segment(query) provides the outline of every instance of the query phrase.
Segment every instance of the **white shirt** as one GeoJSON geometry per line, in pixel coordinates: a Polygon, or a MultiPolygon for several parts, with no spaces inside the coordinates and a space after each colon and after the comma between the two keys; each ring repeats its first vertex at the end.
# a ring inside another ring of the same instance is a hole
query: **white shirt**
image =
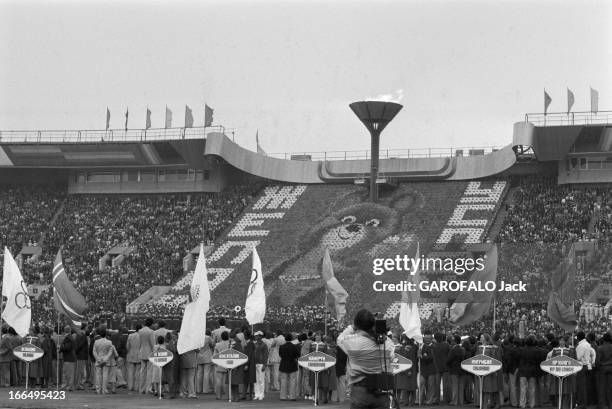
{"type": "Polygon", "coordinates": [[[588,365],[589,369],[594,365],[596,356],[596,352],[588,342],[585,338],[578,343],[576,347],[576,352],[577,360],[581,362],[584,365],[588,365]]]}

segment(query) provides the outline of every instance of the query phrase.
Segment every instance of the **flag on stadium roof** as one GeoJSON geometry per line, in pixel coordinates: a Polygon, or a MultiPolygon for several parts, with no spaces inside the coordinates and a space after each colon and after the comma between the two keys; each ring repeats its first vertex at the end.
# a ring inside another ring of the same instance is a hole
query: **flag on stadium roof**
{"type": "Polygon", "coordinates": [[[256,136],[256,141],[257,149],[257,153],[262,155],[267,156],[267,154],[261,146],[259,142],[258,135],[258,131],[257,129],[256,136]]]}
{"type": "MultiPolygon", "coordinates": [[[[423,338],[421,330],[421,321],[418,307],[419,291],[418,286],[419,276],[419,272],[417,267],[413,265],[414,273],[410,272],[409,276],[407,280],[415,284],[416,288],[415,291],[408,291],[406,290],[402,292],[402,300],[400,304],[399,322],[404,330],[404,334],[409,338],[411,338],[420,343],[421,343],[423,338]]],[[[417,248],[413,260],[419,260],[420,256],[420,243],[417,243],[417,248]]]]}
{"type": "Polygon", "coordinates": [[[544,114],[546,115],[548,108],[551,103],[552,100],[548,93],[547,93],[545,89],[544,90],[544,114]]]}
{"type": "Polygon", "coordinates": [[[107,106],[106,119],[106,130],[109,130],[110,124],[110,112],[107,106]]]}
{"type": "Polygon", "coordinates": [[[598,112],[598,102],[599,96],[598,91],[592,88],[590,88],[591,106],[591,112],[596,113],[598,112]]]}
{"type": "Polygon", "coordinates": [[[185,128],[189,128],[193,127],[194,120],[193,117],[192,111],[186,104],[185,109],[185,122],[184,126],[185,128]]]}
{"type": "Polygon", "coordinates": [[[322,264],[322,277],[324,281],[326,289],[326,304],[333,316],[340,322],[343,320],[346,315],[346,306],[348,294],[335,277],[331,260],[328,248],[326,248],[325,251],[322,264]]]}
{"type": "Polygon", "coordinates": [[[206,314],[210,306],[210,291],[207,274],[203,243],[200,243],[200,250],[190,289],[191,302],[186,305],[182,321],[177,344],[177,350],[179,354],[201,348],[204,344],[206,331],[206,314]]]}
{"type": "Polygon", "coordinates": [[[205,104],[205,116],[204,125],[205,127],[209,127],[212,125],[213,119],[213,115],[214,111],[212,108],[205,104]]]}
{"type": "Polygon", "coordinates": [[[568,115],[571,111],[572,106],[573,108],[575,97],[574,99],[574,94],[568,87],[567,89],[567,93],[568,109],[567,108],[568,115]]]}
{"type": "Polygon", "coordinates": [[[53,285],[53,294],[55,309],[61,314],[65,315],[71,322],[75,326],[80,326],[81,322],[86,320],[84,313],[87,307],[85,299],[72,284],[69,279],[64,268],[61,255],[61,248],[57,254],[54,264],[52,281],[53,285]]]}
{"type": "Polygon", "coordinates": [[[5,247],[4,252],[3,278],[2,285],[2,296],[6,297],[7,301],[1,317],[22,337],[28,336],[31,323],[31,304],[27,286],[16,263],[7,247],[5,247]]]}
{"type": "Polygon", "coordinates": [[[150,129],[151,127],[151,112],[149,108],[147,106],[146,114],[146,118],[145,129],[150,129]]]}
{"type": "Polygon", "coordinates": [[[247,292],[247,296],[245,306],[245,312],[247,320],[251,326],[252,325],[263,322],[266,310],[266,300],[262,270],[261,261],[256,250],[255,246],[253,246],[252,255],[253,253],[253,263],[250,284],[247,292]]]}
{"type": "MultiPolygon", "coordinates": [[[[461,292],[450,309],[450,321],[455,325],[461,326],[468,325],[482,317],[485,313],[489,312],[494,295],[494,291],[482,291],[480,292],[472,291],[461,292]]],[[[480,271],[476,269],[472,274],[469,281],[481,287],[488,281],[495,281],[497,276],[498,256],[497,245],[492,245],[485,255],[485,263],[484,268],[480,271]]]]}
{"type": "Polygon", "coordinates": [[[165,128],[171,128],[172,126],[172,112],[166,105],[165,114],[165,128]]]}
{"type": "Polygon", "coordinates": [[[126,108],[125,119],[125,129],[127,132],[128,126],[129,109],[130,108],[126,108]]]}

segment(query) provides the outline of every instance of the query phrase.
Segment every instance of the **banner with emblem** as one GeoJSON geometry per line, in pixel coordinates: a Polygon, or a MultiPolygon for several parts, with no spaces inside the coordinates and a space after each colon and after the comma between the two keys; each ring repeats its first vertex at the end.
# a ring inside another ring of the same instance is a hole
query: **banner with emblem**
{"type": "Polygon", "coordinates": [[[6,246],[4,252],[3,278],[2,287],[2,296],[6,298],[6,306],[2,313],[2,317],[10,326],[14,328],[18,335],[24,337],[28,335],[31,322],[31,304],[26,283],[24,281],[17,264],[6,246]]]}
{"type": "Polygon", "coordinates": [[[177,346],[177,351],[180,354],[201,348],[205,344],[206,324],[206,314],[209,309],[210,301],[210,294],[203,243],[201,243],[200,250],[190,289],[191,302],[186,304],[178,339],[177,346]]]}
{"type": "Polygon", "coordinates": [[[246,318],[250,325],[262,323],[264,320],[266,309],[266,298],[263,279],[261,261],[254,245],[252,250],[253,258],[253,265],[251,278],[245,305],[245,310],[246,318]]]}

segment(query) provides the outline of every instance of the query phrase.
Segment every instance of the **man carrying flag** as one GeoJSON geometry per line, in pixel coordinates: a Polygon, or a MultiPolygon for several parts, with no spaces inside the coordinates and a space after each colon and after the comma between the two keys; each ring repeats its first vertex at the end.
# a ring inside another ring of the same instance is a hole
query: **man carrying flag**
{"type": "Polygon", "coordinates": [[[200,250],[190,289],[191,302],[186,305],[180,330],[177,345],[177,352],[182,356],[181,361],[183,365],[182,371],[182,388],[187,394],[189,398],[196,398],[196,393],[195,386],[196,354],[199,349],[205,345],[206,339],[206,314],[209,309],[210,299],[210,290],[209,288],[203,243],[200,243],[200,250]],[[190,363],[190,365],[184,365],[186,363],[190,363]]]}
{"type": "Polygon", "coordinates": [[[57,254],[54,264],[52,280],[53,286],[53,291],[54,305],[59,314],[65,315],[70,321],[71,325],[80,328],[82,322],[87,321],[84,313],[87,307],[86,301],[69,280],[63,265],[60,248],[57,254]]]}
{"type": "Polygon", "coordinates": [[[5,247],[4,252],[3,280],[2,285],[2,296],[7,298],[5,309],[2,312],[1,316],[17,333],[20,337],[26,337],[29,333],[31,321],[31,304],[26,285],[16,263],[7,247],[5,247]]]}
{"type": "Polygon", "coordinates": [[[204,346],[205,342],[206,324],[206,313],[209,309],[210,303],[210,294],[203,243],[200,243],[200,250],[190,289],[191,302],[186,304],[178,339],[177,346],[177,350],[179,354],[198,349],[204,346]]]}
{"type": "Polygon", "coordinates": [[[325,283],[326,299],[326,304],[332,315],[337,319],[339,327],[346,314],[346,305],[348,294],[335,277],[331,260],[328,248],[326,248],[325,251],[322,264],[322,277],[325,283]]]}

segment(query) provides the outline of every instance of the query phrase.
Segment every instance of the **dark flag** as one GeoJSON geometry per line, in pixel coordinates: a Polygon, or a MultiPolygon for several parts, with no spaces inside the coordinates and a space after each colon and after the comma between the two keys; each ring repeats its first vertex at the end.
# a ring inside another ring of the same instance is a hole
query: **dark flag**
{"type": "Polygon", "coordinates": [[[146,113],[146,120],[145,129],[150,129],[151,127],[151,112],[149,108],[147,108],[146,113]]]}
{"type": "Polygon", "coordinates": [[[207,105],[205,103],[205,115],[204,126],[206,127],[210,127],[212,124],[213,120],[213,116],[214,110],[207,105]]]}
{"type": "Polygon", "coordinates": [[[548,108],[551,103],[552,100],[548,93],[544,89],[544,113],[546,116],[548,108]]]}
{"type": "Polygon", "coordinates": [[[110,112],[107,106],[106,119],[106,130],[109,130],[110,120],[110,112]]]}
{"type": "Polygon", "coordinates": [[[126,108],[125,119],[125,129],[127,132],[128,128],[128,122],[129,112],[129,108],[126,108]]]}
{"type": "Polygon", "coordinates": [[[185,113],[185,123],[184,127],[187,128],[189,128],[193,127],[194,120],[193,117],[192,111],[186,104],[185,113]]]}
{"type": "Polygon", "coordinates": [[[552,274],[552,291],[549,297],[547,308],[547,313],[553,322],[557,324],[566,331],[572,331],[576,328],[577,322],[575,314],[573,310],[573,301],[575,298],[575,276],[577,271],[573,257],[569,257],[569,259],[563,261],[552,274]],[[567,303],[571,299],[572,303],[567,303]]]}
{"type": "MultiPolygon", "coordinates": [[[[461,326],[468,325],[477,320],[490,310],[492,304],[494,293],[487,291],[478,292],[468,291],[460,294],[450,309],[450,321],[455,325],[461,326]]],[[[484,288],[484,283],[496,280],[498,261],[498,253],[496,245],[492,245],[485,257],[485,268],[481,271],[475,270],[470,277],[470,282],[479,282],[484,288]]]]}

